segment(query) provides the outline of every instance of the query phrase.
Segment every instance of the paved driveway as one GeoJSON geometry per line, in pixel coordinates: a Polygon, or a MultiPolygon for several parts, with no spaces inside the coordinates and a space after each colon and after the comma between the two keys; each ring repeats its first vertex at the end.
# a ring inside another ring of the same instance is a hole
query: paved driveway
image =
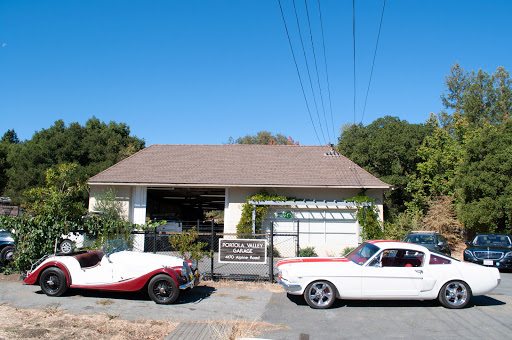
{"type": "Polygon", "coordinates": [[[176,304],[165,306],[155,304],[144,294],[108,293],[79,290],[73,290],[64,297],[48,297],[41,292],[39,286],[25,286],[18,282],[0,282],[0,303],[9,303],[20,308],[39,308],[50,306],[76,313],[105,313],[132,320],[143,318],[147,319],[179,321],[202,321],[242,319],[248,321],[265,321],[273,324],[286,326],[286,329],[263,334],[262,337],[270,339],[299,339],[300,333],[309,334],[310,339],[349,339],[363,337],[367,339],[399,339],[403,338],[428,339],[446,339],[455,337],[465,339],[497,339],[510,338],[512,331],[512,273],[502,273],[502,284],[489,295],[474,298],[472,307],[461,310],[451,310],[443,308],[434,301],[417,302],[385,301],[338,301],[331,310],[312,310],[299,298],[290,299],[284,292],[275,293],[262,289],[246,289],[203,286],[197,287],[180,297],[176,304]],[[111,304],[103,304],[103,300],[110,300],[111,304]]]}

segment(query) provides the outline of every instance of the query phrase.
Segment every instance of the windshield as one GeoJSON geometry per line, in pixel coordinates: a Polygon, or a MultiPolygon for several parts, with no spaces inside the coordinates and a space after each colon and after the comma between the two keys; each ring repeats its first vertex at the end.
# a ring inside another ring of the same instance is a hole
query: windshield
{"type": "Polygon", "coordinates": [[[434,244],[434,235],[430,234],[414,234],[407,236],[407,237],[404,241],[406,242],[420,244],[434,244]]]}
{"type": "Polygon", "coordinates": [[[368,243],[363,243],[358,247],[351,252],[346,256],[349,259],[353,262],[359,265],[362,265],[370,258],[381,249],[372,244],[368,243]]]}
{"type": "Polygon", "coordinates": [[[123,239],[115,239],[117,240],[113,240],[104,242],[102,246],[102,250],[108,255],[109,255],[113,253],[122,251],[126,250],[130,250],[130,248],[127,242],[123,239]]]}
{"type": "Polygon", "coordinates": [[[505,235],[495,235],[489,234],[487,235],[478,235],[473,239],[472,244],[475,246],[502,247],[508,247],[512,244],[509,236],[505,235]]]}

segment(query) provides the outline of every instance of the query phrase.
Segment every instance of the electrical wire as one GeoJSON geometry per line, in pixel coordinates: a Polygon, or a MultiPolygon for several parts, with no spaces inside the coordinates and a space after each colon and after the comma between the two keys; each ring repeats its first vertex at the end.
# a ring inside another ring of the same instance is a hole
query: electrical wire
{"type": "Polygon", "coordinates": [[[307,98],[298,66],[293,49],[289,33],[280,0],[278,0],[279,5],[282,18],[291,51],[294,62],[299,80],[301,88],[307,109],[315,134],[319,142],[319,144],[322,144],[315,126],[310,109],[307,98]]]}
{"type": "Polygon", "coordinates": [[[361,122],[363,121],[367,103],[368,96],[371,84],[372,77],[377,51],[380,36],[383,19],[386,1],[387,0],[384,0],[382,10],[380,22],[377,39],[374,54],[373,59],[370,76],[366,94],[366,96],[362,115],[361,122]]]}
{"type": "Polygon", "coordinates": [[[324,134],[322,126],[319,112],[315,94],[312,81],[311,78],[311,73],[309,69],[309,65],[307,59],[307,57],[303,42],[299,19],[298,16],[296,7],[295,0],[292,0],[296,19],[299,36],[302,49],[305,61],[306,68],[307,72],[313,99],[319,123],[320,130],[324,141],[324,144],[326,144],[325,134],[324,134]]]}
{"type": "MultiPolygon", "coordinates": [[[[329,105],[331,118],[331,123],[333,135],[333,139],[336,138],[336,135],[334,127],[334,123],[332,107],[331,95],[329,77],[326,54],[325,41],[324,36],[323,23],[321,11],[320,0],[318,0],[318,5],[320,24],[322,41],[324,60],[325,69],[327,86],[328,94],[329,105]]],[[[335,142],[334,139],[333,142],[335,142]]]]}
{"type": "Polygon", "coordinates": [[[353,103],[354,119],[354,125],[356,121],[356,46],[355,25],[355,0],[353,0],[353,67],[354,97],[353,103]]]}
{"type": "Polygon", "coordinates": [[[304,0],[309,32],[311,44],[313,56],[316,75],[319,91],[322,108],[327,135],[329,139],[329,141],[331,140],[330,133],[326,117],[325,107],[323,97],[323,95],[318,68],[314,43],[310,20],[309,11],[307,4],[307,0],[304,0]]]}

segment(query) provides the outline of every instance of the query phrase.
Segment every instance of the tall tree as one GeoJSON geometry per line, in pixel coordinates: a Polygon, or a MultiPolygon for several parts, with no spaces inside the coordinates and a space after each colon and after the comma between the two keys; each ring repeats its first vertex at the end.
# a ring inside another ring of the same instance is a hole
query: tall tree
{"type": "Polygon", "coordinates": [[[405,210],[405,203],[411,199],[410,194],[405,190],[409,177],[417,172],[416,164],[421,160],[417,153],[424,140],[432,131],[432,126],[420,124],[411,124],[396,117],[386,116],[376,120],[365,127],[361,124],[345,126],[339,138],[338,148],[341,153],[375,176],[388,183],[394,185],[394,190],[386,193],[386,208],[387,217],[398,212],[405,210]]]}
{"type": "Polygon", "coordinates": [[[23,192],[27,189],[44,185],[46,169],[54,168],[63,163],[78,163],[77,173],[83,180],[99,172],[116,163],[144,147],[145,141],[130,135],[130,129],[126,124],[113,122],[107,123],[101,122],[93,116],[83,127],[78,123],[72,123],[68,126],[61,120],[56,121],[53,126],[35,133],[31,139],[19,144],[14,145],[8,156],[8,161],[11,167],[7,172],[8,180],[6,193],[14,199],[20,199],[23,192]]]}
{"type": "Polygon", "coordinates": [[[8,155],[13,145],[21,143],[20,142],[15,131],[13,130],[8,130],[2,137],[0,141],[0,194],[3,194],[5,188],[7,184],[8,180],[7,172],[10,167],[8,160],[8,155]]]}
{"type": "Polygon", "coordinates": [[[228,144],[247,144],[270,145],[299,145],[299,143],[294,141],[291,137],[287,137],[279,133],[275,135],[268,131],[260,131],[255,135],[245,135],[247,136],[237,138],[235,141],[230,137],[228,144]]]}

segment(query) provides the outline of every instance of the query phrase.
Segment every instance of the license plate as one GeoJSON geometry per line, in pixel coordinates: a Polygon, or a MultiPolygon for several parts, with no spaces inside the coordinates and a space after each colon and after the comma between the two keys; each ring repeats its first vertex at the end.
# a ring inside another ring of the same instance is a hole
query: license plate
{"type": "Polygon", "coordinates": [[[483,263],[483,265],[489,266],[493,266],[494,264],[495,263],[491,260],[484,260],[483,263]]]}

